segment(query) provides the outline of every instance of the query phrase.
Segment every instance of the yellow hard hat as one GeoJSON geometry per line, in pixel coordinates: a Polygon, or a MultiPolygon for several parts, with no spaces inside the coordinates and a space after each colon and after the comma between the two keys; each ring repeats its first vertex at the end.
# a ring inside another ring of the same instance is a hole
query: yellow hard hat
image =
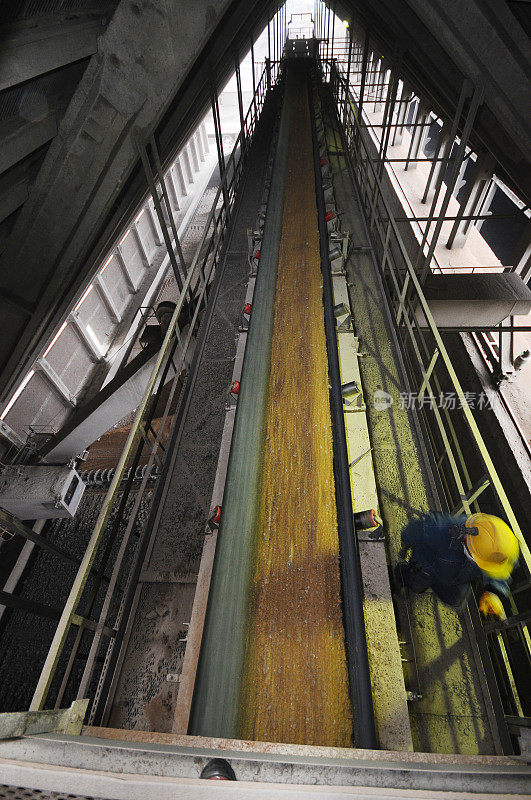
{"type": "Polygon", "coordinates": [[[490,576],[496,579],[508,579],[519,556],[519,546],[515,535],[504,521],[493,515],[482,513],[477,513],[468,517],[465,524],[467,528],[477,528],[477,535],[466,534],[466,544],[471,555],[480,568],[490,576]]]}

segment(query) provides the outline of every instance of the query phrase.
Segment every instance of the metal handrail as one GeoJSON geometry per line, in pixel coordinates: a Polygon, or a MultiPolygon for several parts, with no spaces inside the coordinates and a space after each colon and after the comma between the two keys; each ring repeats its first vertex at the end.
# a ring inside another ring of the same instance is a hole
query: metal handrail
{"type": "MultiPolygon", "coordinates": [[[[383,206],[386,213],[387,226],[393,233],[406,267],[406,273],[415,291],[414,297],[420,304],[429,329],[435,340],[439,355],[444,363],[461,405],[467,423],[483,460],[492,486],[498,497],[501,506],[520,543],[522,557],[531,573],[531,553],[525,540],[501,482],[473,415],[468,401],[456,373],[421,286],[420,282],[412,264],[392,212],[384,194],[381,180],[377,173],[364,138],[359,135],[358,140],[362,145],[367,157],[364,163],[371,169],[373,182],[371,188],[376,186],[377,190],[376,196],[383,206]]],[[[361,134],[361,130],[354,105],[354,98],[349,94],[348,101],[357,129],[361,134]]],[[[402,294],[407,278],[400,282],[402,276],[396,269],[393,274],[397,281],[397,286],[402,294]]],[[[391,265],[391,255],[388,239],[383,256],[385,266],[391,265]]],[[[411,296],[406,295],[398,302],[403,314],[407,302],[413,308],[411,296]]],[[[419,362],[424,375],[428,368],[419,356],[419,362]]],[[[336,73],[340,83],[344,83],[342,76],[336,73]]],[[[430,378],[428,377],[425,387],[430,388],[430,378]]],[[[407,316],[403,318],[407,326],[407,316]]],[[[422,336],[420,329],[416,326],[422,336]]]]}
{"type": "MultiPolygon", "coordinates": [[[[347,82],[332,63],[329,67],[330,80],[339,111],[345,109],[345,128],[350,126],[348,142],[358,156],[356,164],[360,180],[360,193],[370,216],[372,230],[376,230],[382,251],[380,265],[382,277],[388,276],[395,293],[395,309],[397,324],[407,333],[412,350],[407,357],[416,359],[420,382],[419,397],[426,393],[430,399],[430,409],[434,411],[438,431],[442,444],[442,455],[437,465],[451,509],[451,498],[455,493],[448,484],[441,466],[444,456],[448,461],[458,493],[461,510],[471,514],[471,506],[478,510],[477,497],[489,486],[519,541],[522,562],[527,574],[531,574],[531,554],[474,417],[467,396],[460,383],[441,335],[432,315],[418,276],[410,259],[392,211],[384,194],[382,181],[363,135],[355,99],[350,92],[346,95],[347,82]],[[446,377],[455,391],[466,425],[485,467],[485,476],[473,486],[455,428],[447,408],[441,413],[434,401],[442,390],[436,371],[444,364],[446,377]],[[419,308],[423,312],[425,320],[422,326],[433,339],[430,346],[416,318],[419,308]],[[401,257],[402,269],[396,265],[396,248],[401,257]]],[[[506,645],[506,633],[503,628],[495,632],[504,669],[508,694],[519,716],[523,713],[506,645]]],[[[513,614],[506,622],[517,627],[525,653],[531,658],[531,641],[525,616],[520,615],[511,594],[509,600],[513,614]]],[[[433,433],[427,425],[433,443],[433,433]]]]}
{"type": "MultiPolygon", "coordinates": [[[[226,208],[225,193],[230,207],[235,198],[237,181],[241,171],[246,142],[242,140],[242,130],[237,137],[221,178],[199,243],[197,247],[142,399],[138,407],[112,480],[103,502],[92,533],[63,610],[32,699],[30,710],[39,710],[43,708],[84,589],[104,533],[133,448],[141,433],[141,427],[154,389],[171,349],[174,334],[181,344],[178,321],[194,281],[201,280],[201,291],[196,302],[196,316],[202,299],[207,296],[208,280],[213,273],[224,230],[228,222],[230,208],[226,208]],[[212,255],[209,276],[203,275],[202,270],[206,262],[212,255]],[[201,255],[212,225],[213,229],[206,254],[201,255]],[[216,208],[223,194],[222,207],[216,208]],[[237,149],[240,148],[239,158],[236,164],[237,149]]],[[[243,135],[247,137],[249,129],[253,134],[259,114],[262,109],[267,89],[267,70],[264,68],[244,120],[243,135]]],[[[192,335],[191,325],[175,369],[176,377],[183,366],[187,347],[192,335]]],[[[152,454],[160,443],[161,428],[152,446],[152,454]]]]}

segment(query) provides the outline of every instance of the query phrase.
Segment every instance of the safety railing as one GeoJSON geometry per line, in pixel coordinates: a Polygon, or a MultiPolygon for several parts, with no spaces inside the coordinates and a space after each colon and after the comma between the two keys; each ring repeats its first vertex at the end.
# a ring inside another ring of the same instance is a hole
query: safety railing
{"type": "MultiPolygon", "coordinates": [[[[446,242],[451,249],[461,234],[466,239],[476,225],[483,235],[483,224],[495,224],[509,242],[511,235],[507,227],[522,222],[523,210],[513,203],[513,212],[503,213],[492,208],[497,204],[496,184],[503,185],[496,177],[491,161],[486,158],[491,176],[485,183],[485,192],[477,195],[475,203],[465,200],[456,215],[449,213],[448,206],[444,215],[440,213],[437,200],[444,180],[446,187],[445,207],[458,194],[461,177],[465,177],[465,187],[474,180],[474,171],[482,159],[474,155],[470,147],[458,147],[458,141],[449,134],[451,128],[457,132],[452,120],[438,116],[433,110],[438,104],[425,85],[418,95],[409,83],[400,78],[400,56],[388,60],[377,50],[369,35],[365,34],[365,42],[359,34],[350,36],[348,43],[339,39],[330,49],[339,70],[346,76],[355,98],[362,97],[362,105],[368,112],[360,123],[368,126],[379,151],[374,157],[381,167],[384,162],[400,191],[407,218],[411,218],[417,235],[428,250],[424,273],[430,268],[435,272],[514,272],[526,280],[526,268],[522,262],[522,250],[517,248],[509,260],[513,267],[480,263],[476,266],[440,266],[435,250],[437,242],[443,235],[443,223],[452,222],[452,232],[446,242]],[[424,204],[434,195],[428,216],[416,216],[407,185],[403,186],[396,168],[399,163],[406,169],[424,163],[431,165],[422,198],[424,204]],[[402,156],[389,158],[388,149],[401,141],[404,130],[411,133],[409,148],[402,156]],[[437,127],[441,130],[435,138],[435,151],[428,157],[422,143],[437,127]],[[382,109],[383,113],[381,120],[373,115],[382,109]]],[[[514,406],[509,387],[526,361],[531,327],[524,324],[525,320],[511,316],[497,325],[463,327],[484,366],[483,375],[498,386],[501,406],[510,418],[525,451],[531,458],[531,445],[521,425],[521,414],[514,406]]],[[[320,49],[322,57],[328,59],[327,42],[321,42],[320,49]]],[[[485,241],[494,250],[491,232],[486,234],[485,241]]],[[[328,62],[322,65],[329,75],[330,66],[328,62]]]]}
{"type": "MultiPolygon", "coordinates": [[[[434,471],[438,476],[442,495],[441,506],[454,513],[471,514],[481,510],[505,517],[520,542],[520,562],[513,575],[513,591],[509,597],[511,613],[507,620],[496,623],[485,623],[481,632],[486,635],[507,722],[510,728],[529,725],[531,709],[523,706],[529,702],[527,674],[518,665],[531,663],[531,640],[528,629],[531,613],[527,610],[521,611],[517,604],[518,592],[529,586],[531,570],[531,553],[475,418],[474,411],[481,412],[489,403],[484,393],[475,394],[463,388],[442,335],[438,329],[421,285],[421,276],[416,270],[389,204],[384,182],[385,175],[359,112],[357,101],[347,87],[347,82],[333,61],[322,65],[322,73],[328,76],[344,136],[344,143],[364,207],[380,270],[402,343],[412,387],[417,391],[402,395],[404,406],[417,408],[424,422],[434,471]]],[[[473,119],[474,103],[478,103],[478,92],[473,92],[467,119],[473,119]]],[[[461,143],[464,147],[471,128],[466,119],[461,143]]]]}
{"type": "MultiPolygon", "coordinates": [[[[134,569],[124,576],[124,565],[130,561],[126,556],[132,553],[132,562],[140,550],[133,534],[152,468],[162,452],[164,433],[172,405],[175,400],[191,339],[200,322],[200,314],[207,308],[210,287],[223,254],[223,245],[249,147],[272,80],[271,71],[266,67],[262,72],[246,115],[241,114],[241,128],[227,161],[200,240],[189,268],[185,269],[172,215],[156,145],[153,137],[138,146],[154,201],[160,212],[159,217],[180,293],[141,403],[138,407],[111,483],[102,503],[94,528],[62,612],[29,709],[36,712],[44,707],[53,681],[59,683],[58,666],[64,666],[54,705],[59,706],[65,694],[73,691],[69,684],[84,631],[93,634],[89,652],[76,697],[86,697],[92,684],[99,651],[103,640],[108,642],[105,668],[116,636],[127,612],[125,601],[134,569]],[[96,607],[96,595],[124,516],[127,520],[113,564],[112,575],[104,577],[107,587],[97,622],[89,618],[96,607]],[[140,458],[148,452],[147,465],[130,511],[125,511],[140,458]],[[156,433],[152,425],[153,417],[171,369],[173,376],[156,433]],[[67,659],[64,652],[72,625],[79,625],[79,630],[67,659]],[[101,556],[96,575],[98,582],[88,593],[87,579],[94,574],[96,557],[101,556]],[[78,609],[83,602],[87,610],[78,615],[78,609]],[[127,471],[130,476],[123,488],[122,481],[127,471]],[[114,522],[110,522],[111,514],[117,507],[114,522]],[[151,161],[147,148],[151,147],[151,161]]],[[[102,678],[100,673],[97,692],[101,690],[102,678]]]]}

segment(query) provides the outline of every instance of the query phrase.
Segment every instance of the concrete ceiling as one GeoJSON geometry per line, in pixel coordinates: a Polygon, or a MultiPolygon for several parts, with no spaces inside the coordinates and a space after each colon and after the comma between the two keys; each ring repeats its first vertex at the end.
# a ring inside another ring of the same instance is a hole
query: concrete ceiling
{"type": "MultiPolygon", "coordinates": [[[[249,47],[251,28],[257,36],[267,22],[267,7],[259,0],[119,0],[110,24],[98,38],[96,51],[81,75],[59,127],[37,169],[37,174],[16,217],[0,257],[0,308],[4,325],[0,346],[0,392],[5,400],[58,323],[118,232],[146,192],[146,182],[139,164],[137,141],[155,133],[163,162],[187,136],[208,106],[212,76],[220,86],[234,68],[235,49],[249,47]]],[[[15,54],[17,49],[7,30],[4,40],[15,54]]],[[[15,61],[4,64],[7,75],[15,72],[15,61]]]]}
{"type": "Polygon", "coordinates": [[[57,133],[59,124],[79,83],[91,56],[96,52],[98,37],[104,32],[119,0],[26,0],[8,0],[1,4],[0,47],[0,138],[2,145],[0,156],[0,253],[3,249],[51,142],[57,133]]]}
{"type": "MultiPolygon", "coordinates": [[[[136,140],[154,131],[163,160],[168,159],[208,107],[211,75],[220,86],[233,68],[235,49],[248,50],[251,28],[257,37],[268,20],[264,0],[34,0],[3,0],[0,39],[0,308],[4,325],[0,345],[0,398],[6,399],[56,327],[147,189],[139,164],[136,140]]],[[[369,24],[376,47],[390,60],[401,50],[403,72],[413,87],[431,99],[435,111],[452,115],[464,76],[484,83],[485,99],[474,132],[476,142],[495,153],[506,181],[523,197],[531,198],[528,154],[531,143],[531,124],[529,113],[530,47],[521,19],[511,12],[520,4],[498,0],[337,0],[337,12],[364,28],[369,24]]]]}
{"type": "Polygon", "coordinates": [[[364,31],[369,30],[371,43],[391,62],[401,55],[400,75],[441,115],[453,117],[464,78],[483,88],[484,101],[476,119],[471,140],[475,150],[485,148],[493,153],[498,162],[497,174],[527,203],[531,203],[531,165],[529,159],[531,148],[531,44],[526,27],[531,15],[531,5],[527,5],[528,15],[523,12],[523,4],[504,0],[337,0],[337,11],[364,31]]]}

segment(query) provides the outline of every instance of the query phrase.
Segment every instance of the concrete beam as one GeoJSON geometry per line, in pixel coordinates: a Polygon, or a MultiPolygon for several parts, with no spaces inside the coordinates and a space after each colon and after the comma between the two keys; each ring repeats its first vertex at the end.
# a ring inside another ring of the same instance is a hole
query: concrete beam
{"type": "Polygon", "coordinates": [[[6,89],[71,63],[91,56],[96,52],[98,37],[103,31],[101,18],[91,18],[81,20],[66,21],[61,19],[56,22],[50,23],[49,19],[31,26],[24,25],[12,28],[3,36],[2,47],[2,55],[0,59],[0,90],[6,89]]]}
{"type": "Polygon", "coordinates": [[[25,203],[29,193],[30,184],[29,177],[21,175],[16,181],[9,185],[5,185],[0,184],[0,222],[4,220],[25,203]]]}
{"type": "MultiPolygon", "coordinates": [[[[206,99],[210,62],[224,65],[230,43],[253,22],[260,24],[263,15],[258,0],[249,3],[242,0],[198,0],[191,15],[184,0],[155,4],[146,0],[120,0],[109,26],[99,40],[98,51],[89,64],[61,124],[61,130],[51,144],[29,198],[17,220],[0,260],[0,291],[23,298],[34,313],[31,319],[14,317],[0,342],[1,391],[7,393],[15,387],[28,363],[36,357],[42,337],[55,325],[88,277],[94,261],[101,262],[99,239],[111,231],[111,221],[124,214],[125,199],[143,189],[138,164],[138,138],[146,138],[149,131],[164,131],[164,141],[178,139],[178,126],[183,124],[182,102],[187,120],[206,99]]],[[[109,242],[106,238],[100,250],[108,252],[109,242]]]]}
{"type": "Polygon", "coordinates": [[[5,171],[48,142],[56,135],[58,125],[57,114],[53,112],[39,120],[28,122],[22,119],[13,120],[1,127],[0,138],[2,142],[2,147],[0,151],[0,173],[5,171]]]}
{"type": "Polygon", "coordinates": [[[50,364],[45,358],[39,358],[35,365],[35,370],[40,372],[46,377],[53,388],[64,402],[69,406],[73,408],[76,404],[75,398],[63,381],[50,364]]]}
{"type": "Polygon", "coordinates": [[[225,793],[217,781],[195,780],[210,758],[228,758],[237,776],[237,781],[230,785],[226,796],[243,799],[322,800],[365,798],[415,798],[423,800],[439,796],[443,799],[467,797],[471,800],[492,800],[510,795],[525,796],[529,783],[531,767],[515,758],[419,753],[395,753],[281,744],[268,744],[144,732],[85,727],[82,736],[40,734],[0,742],[0,761],[4,783],[20,787],[34,787],[44,791],[121,800],[141,800],[154,796],[159,800],[219,798],[225,793]]]}

